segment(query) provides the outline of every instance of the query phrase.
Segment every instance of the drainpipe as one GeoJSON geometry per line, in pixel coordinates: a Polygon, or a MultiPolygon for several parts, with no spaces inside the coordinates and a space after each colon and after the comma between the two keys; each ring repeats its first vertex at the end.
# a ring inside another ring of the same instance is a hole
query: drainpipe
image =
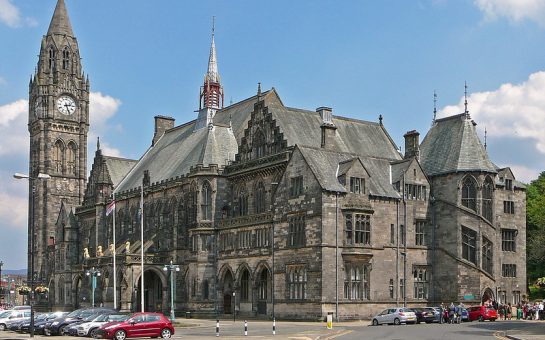
{"type": "Polygon", "coordinates": [[[399,268],[399,257],[400,253],[399,244],[399,201],[397,201],[396,204],[396,276],[394,288],[395,288],[395,292],[396,306],[400,305],[399,304],[399,268]]]}
{"type": "Polygon", "coordinates": [[[407,228],[408,230],[407,221],[407,205],[406,201],[405,182],[405,172],[403,172],[403,213],[404,227],[403,231],[404,235],[403,240],[404,253],[403,264],[403,304],[405,308],[407,305],[407,279],[406,281],[407,275],[407,228]]]}
{"type": "Polygon", "coordinates": [[[338,307],[338,192],[336,192],[335,195],[336,200],[335,201],[336,210],[335,213],[335,295],[336,313],[335,311],[336,317],[336,321],[339,322],[338,307]]]}

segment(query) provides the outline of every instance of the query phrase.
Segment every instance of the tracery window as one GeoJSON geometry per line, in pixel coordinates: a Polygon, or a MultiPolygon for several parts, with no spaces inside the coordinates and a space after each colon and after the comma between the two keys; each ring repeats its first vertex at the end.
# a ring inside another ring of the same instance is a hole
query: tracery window
{"type": "Polygon", "coordinates": [[[65,70],[69,69],[70,52],[68,49],[68,47],[66,47],[63,51],[62,68],[65,70]]]}
{"type": "Polygon", "coordinates": [[[307,273],[306,269],[302,266],[287,266],[286,270],[287,278],[287,282],[288,300],[302,300],[306,299],[306,293],[307,273]]]}
{"type": "Polygon", "coordinates": [[[474,180],[470,177],[468,176],[463,180],[462,187],[462,205],[466,207],[475,211],[476,211],[476,184],[474,180]]]}
{"type": "Polygon", "coordinates": [[[370,266],[369,264],[357,263],[345,263],[344,295],[344,298],[348,300],[362,300],[370,298],[370,286],[369,282],[370,266]]]}
{"type": "Polygon", "coordinates": [[[245,187],[243,185],[239,188],[237,196],[238,200],[238,210],[237,212],[238,216],[244,216],[248,214],[248,194],[245,187]]]}
{"type": "Polygon", "coordinates": [[[67,164],[67,173],[71,175],[76,175],[76,171],[77,151],[77,147],[75,143],[71,141],[68,145],[67,152],[67,158],[66,156],[67,164]]]}
{"type": "Polygon", "coordinates": [[[289,227],[288,232],[288,245],[293,247],[304,246],[306,242],[305,227],[305,215],[301,214],[293,215],[288,218],[288,223],[289,227]]]}
{"type": "Polygon", "coordinates": [[[265,212],[266,208],[265,207],[265,189],[264,185],[262,181],[261,181],[257,184],[255,192],[255,209],[257,214],[265,212]]]}
{"type": "Polygon", "coordinates": [[[491,274],[493,273],[493,245],[491,241],[484,237],[482,239],[482,263],[481,265],[483,270],[491,274]]]}
{"type": "Polygon", "coordinates": [[[414,268],[414,299],[427,299],[429,294],[430,286],[429,268],[425,266],[419,266],[414,268]]]}
{"type": "Polygon", "coordinates": [[[267,300],[268,296],[268,279],[269,277],[267,269],[263,269],[259,277],[258,288],[258,296],[260,300],[267,300]]]}
{"type": "Polygon", "coordinates": [[[53,154],[53,161],[54,171],[58,173],[63,173],[64,154],[65,148],[64,144],[61,140],[57,140],[54,147],[53,154]]]}
{"type": "Polygon", "coordinates": [[[346,239],[345,240],[346,244],[371,245],[371,234],[370,215],[362,214],[347,214],[346,216],[345,235],[346,239]]]}
{"type": "Polygon", "coordinates": [[[476,252],[476,243],[477,233],[473,230],[469,228],[462,226],[462,258],[463,258],[477,265],[476,252]]]}
{"type": "Polygon", "coordinates": [[[55,68],[55,50],[51,47],[49,50],[49,57],[48,62],[49,70],[53,71],[55,68]]]}
{"type": "Polygon", "coordinates": [[[212,190],[210,185],[208,181],[204,181],[201,192],[201,214],[201,218],[204,220],[211,220],[212,218],[212,190]]]}
{"type": "Polygon", "coordinates": [[[489,221],[492,221],[493,215],[493,200],[492,202],[493,195],[494,185],[490,177],[487,177],[483,185],[482,196],[483,203],[482,210],[482,216],[489,221]]]}
{"type": "Polygon", "coordinates": [[[266,144],[265,137],[262,131],[261,130],[257,130],[254,136],[253,142],[255,153],[255,157],[256,159],[265,156],[266,148],[266,144]]]}

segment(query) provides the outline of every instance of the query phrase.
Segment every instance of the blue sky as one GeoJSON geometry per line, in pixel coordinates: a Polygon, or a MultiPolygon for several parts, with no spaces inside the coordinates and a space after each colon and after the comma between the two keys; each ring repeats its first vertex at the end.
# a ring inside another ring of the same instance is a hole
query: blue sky
{"type": "MultiPolygon", "coordinates": [[[[92,94],[89,157],[93,156],[98,135],[106,154],[138,159],[150,144],[153,134],[153,117],[158,114],[173,116],[178,125],[196,117],[199,89],[207,66],[212,16],[216,16],[216,48],[226,103],[239,101],[255,94],[259,81],[265,90],[275,86],[285,105],[312,110],[320,106],[332,106],[334,114],[374,121],[382,114],[386,128],[398,145],[403,146],[403,133],[415,129],[424,137],[431,124],[433,113],[433,91],[437,90],[439,117],[462,112],[464,81],[468,82],[469,110],[482,138],[486,126],[489,155],[497,165],[512,167],[518,179],[529,182],[545,169],[545,67],[545,1],[489,0],[279,1],[270,2],[248,1],[106,0],[81,1],[65,0],[74,32],[78,39],[84,70],[90,77],[92,94]]],[[[8,269],[25,268],[26,262],[27,183],[12,180],[12,173],[28,171],[28,81],[36,65],[42,36],[46,33],[57,0],[0,0],[0,229],[0,258],[8,269]]]]}

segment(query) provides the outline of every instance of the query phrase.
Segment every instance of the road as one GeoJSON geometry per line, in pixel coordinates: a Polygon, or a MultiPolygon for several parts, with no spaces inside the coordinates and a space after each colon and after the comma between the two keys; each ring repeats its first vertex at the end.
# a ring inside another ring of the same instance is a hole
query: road
{"type": "MultiPolygon", "coordinates": [[[[276,336],[272,336],[272,321],[248,321],[248,335],[244,336],[244,321],[220,320],[220,336],[216,338],[215,320],[185,320],[179,322],[173,339],[201,340],[212,339],[281,339],[304,340],[354,340],[358,339],[373,340],[457,340],[464,339],[473,340],[498,339],[545,340],[545,321],[520,321],[472,322],[459,325],[441,324],[431,324],[388,326],[369,326],[369,321],[343,322],[334,325],[333,329],[327,330],[325,323],[317,322],[303,322],[277,321],[276,336]]],[[[29,339],[29,334],[19,334],[6,331],[0,333],[0,339],[29,339]]],[[[73,340],[83,338],[71,337],[51,337],[35,336],[36,340],[46,339],[73,340]]]]}

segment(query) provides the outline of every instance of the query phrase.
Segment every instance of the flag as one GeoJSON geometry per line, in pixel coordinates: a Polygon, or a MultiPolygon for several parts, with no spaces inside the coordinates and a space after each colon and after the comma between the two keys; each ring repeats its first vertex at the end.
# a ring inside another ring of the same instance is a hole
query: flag
{"type": "Polygon", "coordinates": [[[106,211],[106,216],[109,216],[115,209],[115,200],[111,201],[107,206],[106,211]]]}

